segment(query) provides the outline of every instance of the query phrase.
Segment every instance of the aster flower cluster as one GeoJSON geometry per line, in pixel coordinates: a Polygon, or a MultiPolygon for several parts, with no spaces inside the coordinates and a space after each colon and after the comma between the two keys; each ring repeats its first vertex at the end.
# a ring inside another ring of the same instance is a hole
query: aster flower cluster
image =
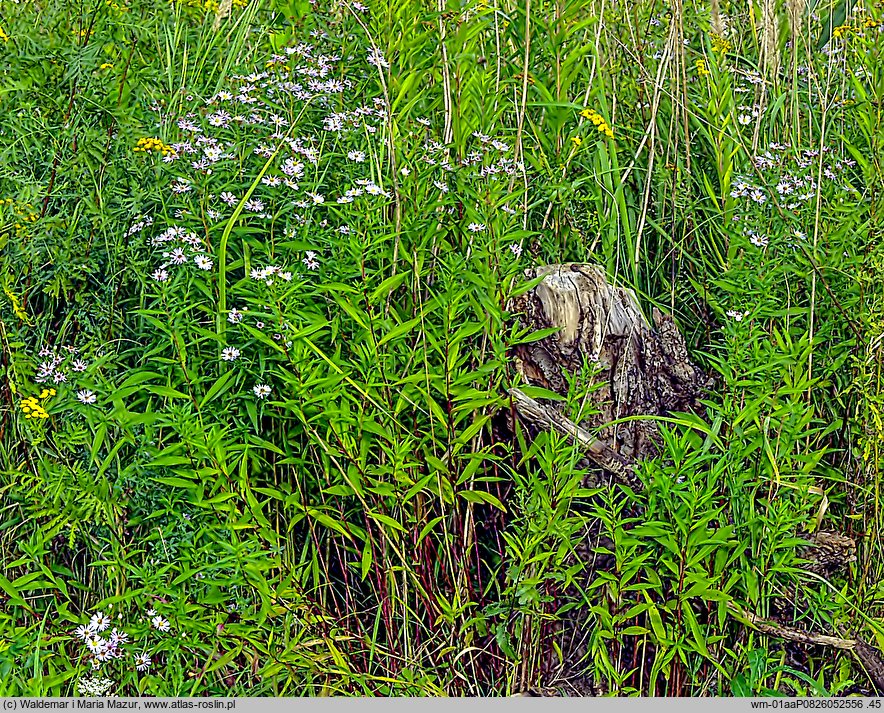
{"type": "Polygon", "coordinates": [[[845,175],[847,170],[856,166],[854,159],[830,159],[833,150],[828,147],[793,152],[787,144],[771,143],[769,149],[753,157],[755,168],[765,177],[764,185],[758,183],[757,177],[737,176],[732,183],[730,196],[734,198],[744,198],[759,206],[768,203],[771,190],[766,186],[773,186],[780,204],[788,210],[797,210],[813,201],[816,197],[818,190],[826,190],[830,187],[839,190],[852,190],[845,175]],[[824,158],[821,175],[821,184],[817,180],[818,163],[821,152],[824,158]]]}
{"type": "MultiPolygon", "coordinates": [[[[171,310],[178,293],[214,274],[221,231],[233,220],[250,232],[282,232],[287,241],[277,246],[272,240],[261,241],[268,254],[263,259],[252,252],[225,273],[230,296],[238,302],[219,317],[232,326],[262,330],[274,323],[272,339],[289,348],[293,342],[287,335],[298,328],[278,316],[280,300],[289,307],[327,271],[337,268],[329,252],[342,241],[334,236],[349,236],[350,245],[360,246],[390,202],[398,200],[397,183],[418,174],[431,208],[465,233],[486,234],[494,210],[515,225],[521,212],[499,200],[496,209],[483,204],[458,215],[459,184],[480,182],[511,200],[511,180],[524,174],[526,166],[514,157],[512,143],[476,130],[472,148],[455,159],[450,148],[435,138],[431,119],[414,117],[409,135],[415,150],[388,176],[376,158],[383,155],[389,112],[385,99],[365,89],[391,63],[380,48],[370,46],[363,55],[347,58],[346,72],[332,39],[313,32],[316,43],[301,42],[275,53],[254,72],[230,74],[227,85],[208,98],[189,97],[182,113],[165,115],[163,105],[156,108],[169,151],[161,157],[171,193],[167,210],[177,222],[160,225],[140,215],[130,228],[155,261],[149,271],[152,281],[160,284],[166,308],[171,310]]],[[[226,328],[219,360],[239,370],[256,363],[249,330],[226,328]]],[[[250,396],[262,401],[270,397],[274,388],[256,374],[250,396]]],[[[518,260],[524,250],[520,241],[501,247],[508,259],[518,260]]],[[[211,294],[201,288],[199,300],[211,294]]]]}
{"type": "Polygon", "coordinates": [[[179,226],[170,226],[160,234],[149,239],[147,243],[153,247],[161,247],[164,261],[150,276],[157,282],[165,282],[171,279],[170,268],[191,264],[198,270],[208,271],[213,268],[213,260],[205,253],[203,240],[194,233],[179,226]]]}
{"type": "MultiPolygon", "coordinates": [[[[71,345],[65,345],[58,349],[54,349],[47,346],[42,347],[37,354],[38,362],[33,379],[37,384],[51,384],[55,385],[70,384],[75,392],[78,401],[84,404],[95,404],[98,398],[93,391],[85,387],[80,380],[90,366],[89,362],[80,356],[77,348],[71,345]]],[[[42,407],[37,405],[35,397],[31,397],[24,405],[30,408],[26,411],[27,417],[38,418],[46,418],[47,414],[42,407]]],[[[44,388],[38,399],[45,399],[56,394],[56,388],[44,388]]]]}
{"type": "MultiPolygon", "coordinates": [[[[135,649],[132,636],[121,628],[114,627],[112,617],[101,610],[92,615],[87,623],[76,628],[72,635],[82,643],[84,660],[88,661],[95,675],[81,678],[79,688],[81,695],[106,695],[113,684],[106,683],[111,679],[102,679],[98,671],[103,671],[103,667],[115,662],[134,669],[139,672],[147,672],[151,667],[153,662],[150,654],[143,650],[135,649]]],[[[148,609],[139,621],[146,621],[150,629],[163,634],[172,631],[169,621],[152,609],[148,609]]],[[[143,638],[149,633],[142,630],[137,638],[143,638]]],[[[123,615],[119,613],[116,618],[122,619],[123,615]]]]}

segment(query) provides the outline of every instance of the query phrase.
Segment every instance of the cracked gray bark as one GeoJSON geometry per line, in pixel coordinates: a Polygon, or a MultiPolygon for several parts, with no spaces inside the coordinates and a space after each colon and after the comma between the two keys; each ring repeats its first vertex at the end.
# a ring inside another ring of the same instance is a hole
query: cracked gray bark
{"type": "MultiPolygon", "coordinates": [[[[528,384],[543,387],[564,396],[568,394],[570,383],[594,387],[588,394],[590,412],[577,425],[620,459],[630,463],[657,454],[658,426],[652,419],[611,424],[619,419],[630,416],[661,416],[673,413],[698,410],[700,397],[709,384],[709,378],[690,361],[684,340],[671,317],[654,310],[654,327],[646,320],[633,291],[611,285],[600,267],[584,264],[539,266],[527,272],[529,278],[544,276],[534,289],[515,299],[509,307],[509,312],[518,313],[521,324],[539,329],[555,327],[559,332],[537,342],[517,346],[514,353],[516,368],[528,384]]],[[[558,401],[540,400],[540,406],[569,422],[558,401]]]]}

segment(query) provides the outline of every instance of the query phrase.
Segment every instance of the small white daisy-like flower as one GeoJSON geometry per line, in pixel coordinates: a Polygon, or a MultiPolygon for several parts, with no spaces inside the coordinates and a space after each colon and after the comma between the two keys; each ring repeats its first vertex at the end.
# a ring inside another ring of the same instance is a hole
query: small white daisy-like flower
{"type": "Polygon", "coordinates": [[[91,390],[85,389],[77,392],[77,397],[80,402],[84,404],[92,404],[96,403],[97,399],[96,395],[91,390]]]}
{"type": "Polygon", "coordinates": [[[762,204],[766,202],[767,198],[763,191],[759,188],[754,188],[750,193],[750,198],[758,204],[762,204]]]}
{"type": "Polygon", "coordinates": [[[311,270],[316,270],[319,268],[320,264],[316,257],[316,252],[312,251],[306,251],[306,257],[302,261],[307,268],[311,270]]]}
{"type": "Polygon", "coordinates": [[[103,631],[109,627],[111,623],[110,618],[102,612],[97,612],[90,618],[90,628],[97,632],[103,631]]]}
{"type": "Polygon", "coordinates": [[[263,321],[257,321],[255,325],[256,328],[259,329],[259,330],[264,328],[265,324],[263,321]]]}
{"type": "Polygon", "coordinates": [[[256,397],[260,399],[264,399],[271,394],[271,389],[268,385],[264,384],[258,384],[253,387],[253,391],[256,397]]]}
{"type": "Polygon", "coordinates": [[[757,247],[762,248],[767,246],[770,240],[765,236],[761,236],[756,234],[752,234],[749,239],[752,244],[757,247]]]}
{"type": "Polygon", "coordinates": [[[242,312],[236,308],[232,308],[228,314],[227,321],[233,324],[236,324],[242,321],[243,317],[242,312]]]}
{"type": "Polygon", "coordinates": [[[742,320],[746,313],[741,312],[734,310],[728,310],[726,313],[727,316],[733,319],[738,322],[742,320]]]}
{"type": "Polygon", "coordinates": [[[67,376],[64,372],[56,371],[53,376],[53,381],[57,384],[62,383],[67,381],[67,376]]]}
{"type": "Polygon", "coordinates": [[[157,615],[157,611],[152,608],[149,608],[145,613],[147,617],[151,618],[157,615]]]}
{"type": "Polygon", "coordinates": [[[198,255],[194,257],[194,262],[199,269],[207,271],[212,269],[213,265],[213,261],[205,255],[198,255]]]}
{"type": "Polygon", "coordinates": [[[314,204],[321,204],[325,202],[325,198],[322,194],[311,192],[307,192],[306,195],[311,198],[314,204]]]}
{"type": "Polygon", "coordinates": [[[136,670],[140,671],[144,671],[148,670],[151,664],[151,660],[147,653],[143,652],[135,656],[134,662],[136,670]]]}
{"type": "Polygon", "coordinates": [[[520,258],[522,254],[523,250],[522,246],[517,243],[514,243],[509,246],[509,249],[516,258],[520,258]]]}
{"type": "Polygon", "coordinates": [[[747,125],[752,122],[752,117],[747,114],[740,114],[738,117],[738,122],[743,126],[747,125]]]}
{"type": "Polygon", "coordinates": [[[349,152],[347,156],[349,160],[359,163],[366,161],[366,154],[362,151],[354,151],[349,152]]]}
{"type": "Polygon", "coordinates": [[[168,632],[170,629],[170,623],[165,619],[161,616],[157,615],[151,619],[151,625],[159,631],[164,632],[168,632]]]}
{"type": "Polygon", "coordinates": [[[411,171],[407,166],[403,166],[400,170],[400,174],[404,177],[408,177],[410,175],[411,171]]]}
{"type": "Polygon", "coordinates": [[[99,634],[92,633],[85,641],[87,647],[91,653],[96,654],[104,650],[106,642],[99,634]]]}
{"type": "Polygon", "coordinates": [[[161,282],[166,282],[169,278],[169,273],[165,269],[159,268],[152,273],[151,277],[156,281],[161,282]]]}
{"type": "Polygon", "coordinates": [[[221,357],[224,361],[233,361],[237,359],[240,355],[240,350],[234,347],[226,347],[222,350],[221,357]]]}
{"type": "Polygon", "coordinates": [[[468,230],[475,233],[483,232],[486,228],[486,224],[477,223],[473,222],[468,225],[468,230]]]}
{"type": "Polygon", "coordinates": [[[94,630],[87,625],[81,625],[75,630],[74,635],[79,639],[85,642],[92,636],[95,634],[94,630]]]}
{"type": "Polygon", "coordinates": [[[86,362],[80,359],[78,359],[73,361],[71,365],[72,371],[77,372],[81,372],[85,371],[88,366],[86,362]]]}

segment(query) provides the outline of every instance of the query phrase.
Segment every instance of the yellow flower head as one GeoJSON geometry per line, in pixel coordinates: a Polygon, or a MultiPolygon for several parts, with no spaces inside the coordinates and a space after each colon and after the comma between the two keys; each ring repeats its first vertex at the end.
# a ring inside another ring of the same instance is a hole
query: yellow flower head
{"type": "Polygon", "coordinates": [[[730,42],[723,37],[715,33],[711,33],[710,36],[713,53],[725,54],[730,50],[732,46],[730,42]]]}
{"type": "Polygon", "coordinates": [[[172,151],[171,147],[159,139],[150,137],[145,137],[138,140],[138,141],[133,149],[134,152],[149,152],[154,151],[159,152],[165,155],[172,151]]]}
{"type": "Polygon", "coordinates": [[[579,147],[582,143],[582,139],[578,136],[571,137],[571,141],[575,147],[579,147]]]}

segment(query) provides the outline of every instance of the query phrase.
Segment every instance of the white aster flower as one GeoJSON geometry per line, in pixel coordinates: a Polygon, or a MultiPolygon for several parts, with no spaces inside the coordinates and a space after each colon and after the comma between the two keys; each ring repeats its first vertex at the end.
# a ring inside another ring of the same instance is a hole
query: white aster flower
{"type": "Polygon", "coordinates": [[[765,236],[761,236],[756,234],[752,234],[749,239],[752,244],[757,247],[762,248],[767,246],[770,240],[765,236]]]}
{"type": "Polygon", "coordinates": [[[316,270],[319,268],[320,264],[316,257],[317,253],[313,251],[306,251],[306,257],[302,261],[307,268],[311,270],[316,270]]]}
{"type": "Polygon", "coordinates": [[[89,626],[95,631],[103,631],[109,627],[111,623],[110,618],[102,612],[98,612],[91,617],[89,626]]]}
{"type": "Polygon", "coordinates": [[[77,397],[80,402],[84,404],[92,404],[96,403],[97,399],[96,395],[91,390],[85,389],[77,392],[77,397]]]}
{"type": "Polygon", "coordinates": [[[141,671],[147,671],[151,664],[151,660],[147,653],[143,652],[135,656],[134,662],[136,670],[141,671]]]}
{"type": "Polygon", "coordinates": [[[73,635],[82,641],[86,642],[90,637],[94,635],[94,629],[87,625],[80,625],[75,631],[73,635]]]}
{"type": "Polygon", "coordinates": [[[170,623],[165,619],[161,616],[157,615],[151,619],[151,625],[159,631],[164,632],[168,632],[170,629],[170,623]]]}

